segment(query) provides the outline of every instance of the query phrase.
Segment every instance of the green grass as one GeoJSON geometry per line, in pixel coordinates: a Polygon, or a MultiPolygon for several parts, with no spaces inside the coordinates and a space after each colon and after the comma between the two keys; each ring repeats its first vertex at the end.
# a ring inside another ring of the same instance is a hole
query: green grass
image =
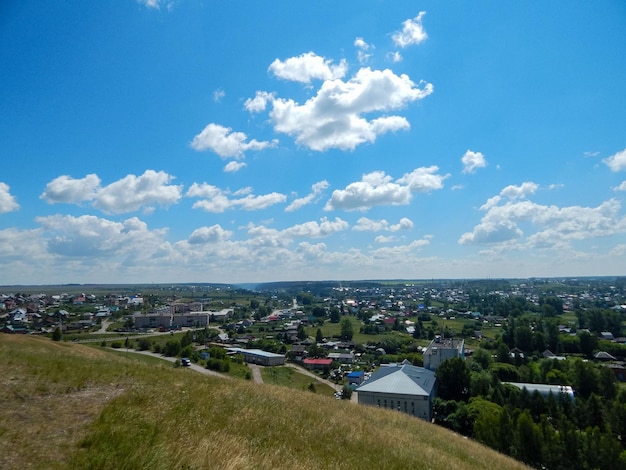
{"type": "MultiPolygon", "coordinates": [[[[396,331],[389,331],[374,335],[360,333],[360,328],[364,325],[359,319],[354,316],[343,316],[342,318],[347,318],[351,321],[353,329],[353,342],[360,344],[365,344],[370,342],[374,343],[388,339],[393,339],[399,336],[409,337],[409,335],[400,333],[396,331]]],[[[307,335],[313,338],[317,337],[316,334],[318,327],[321,331],[323,336],[329,340],[340,336],[341,332],[341,323],[332,323],[327,321],[320,327],[316,325],[305,328],[307,335]]]]}
{"type": "Polygon", "coordinates": [[[26,336],[0,335],[0,361],[3,365],[0,381],[0,438],[4,445],[0,457],[0,469],[142,469],[167,470],[175,468],[288,469],[419,468],[454,470],[463,469],[526,468],[511,459],[444,429],[397,412],[342,402],[317,394],[284,387],[194,374],[183,368],[163,367],[102,349],[26,336]]]}
{"type": "Polygon", "coordinates": [[[315,393],[333,397],[335,390],[331,387],[313,378],[300,373],[291,367],[266,367],[261,369],[262,376],[264,383],[283,386],[305,391],[309,391],[310,384],[314,384],[315,393]]]}

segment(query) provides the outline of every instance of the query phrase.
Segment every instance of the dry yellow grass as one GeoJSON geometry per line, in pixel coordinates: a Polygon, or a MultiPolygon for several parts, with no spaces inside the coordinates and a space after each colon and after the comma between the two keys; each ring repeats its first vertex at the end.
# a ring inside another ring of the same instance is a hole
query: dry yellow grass
{"type": "Polygon", "coordinates": [[[525,468],[522,464],[444,429],[397,412],[367,407],[282,387],[209,377],[169,366],[158,367],[74,344],[59,344],[40,339],[2,336],[0,340],[0,358],[6,366],[0,385],[4,408],[0,412],[0,437],[7,445],[0,457],[0,468],[25,468],[170,469],[174,468],[217,469],[332,469],[375,468],[388,469],[425,468],[450,470],[463,469],[525,468]]]}

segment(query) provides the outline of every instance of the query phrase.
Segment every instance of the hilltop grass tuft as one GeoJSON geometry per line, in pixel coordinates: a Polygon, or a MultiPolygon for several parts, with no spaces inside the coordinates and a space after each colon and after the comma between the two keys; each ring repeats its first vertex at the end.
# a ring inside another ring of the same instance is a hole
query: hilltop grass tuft
{"type": "Polygon", "coordinates": [[[4,403],[0,415],[0,437],[6,445],[0,459],[0,468],[29,468],[160,469],[183,468],[260,469],[297,468],[301,469],[404,468],[460,469],[525,468],[522,464],[444,429],[393,411],[372,408],[284,387],[205,376],[169,366],[161,367],[80,345],[57,343],[37,338],[2,336],[0,340],[0,356],[6,372],[0,382],[0,396],[4,403]]]}

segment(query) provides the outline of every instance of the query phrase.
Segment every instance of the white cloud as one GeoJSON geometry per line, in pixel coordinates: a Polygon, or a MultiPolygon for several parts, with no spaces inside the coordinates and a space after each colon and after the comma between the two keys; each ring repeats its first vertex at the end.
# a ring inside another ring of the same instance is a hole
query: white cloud
{"type": "Polygon", "coordinates": [[[402,23],[403,27],[401,31],[393,34],[392,39],[397,46],[403,48],[415,44],[419,44],[427,39],[427,35],[422,24],[422,19],[426,12],[422,10],[415,18],[406,20],[402,23]]]}
{"type": "Polygon", "coordinates": [[[17,202],[14,196],[10,194],[10,186],[3,182],[0,182],[0,214],[14,211],[19,210],[20,206],[17,202]]]}
{"type": "Polygon", "coordinates": [[[354,42],[354,46],[358,49],[357,52],[357,57],[360,64],[367,62],[371,56],[367,51],[372,47],[360,37],[357,37],[354,42]]]}
{"type": "Polygon", "coordinates": [[[287,197],[283,194],[273,192],[271,193],[257,196],[249,195],[244,198],[232,201],[234,205],[241,206],[242,209],[249,211],[258,210],[263,209],[276,204],[285,202],[287,197]]]}
{"type": "Polygon", "coordinates": [[[151,206],[155,204],[166,207],[177,203],[182,196],[182,186],[170,185],[174,177],[162,171],[146,170],[142,175],[136,176],[131,174],[105,187],[98,189],[92,205],[106,213],[117,214],[135,211],[145,206],[151,206]]]}
{"type": "Polygon", "coordinates": [[[380,171],[373,172],[362,176],[362,181],[351,183],[344,189],[333,191],[331,198],[326,204],[324,210],[367,210],[374,206],[395,205],[406,205],[410,202],[413,192],[425,192],[443,188],[443,182],[449,175],[437,175],[438,166],[418,168],[412,172],[393,182],[391,177],[380,171]]]}
{"type": "Polygon", "coordinates": [[[232,194],[236,198],[228,198],[231,194],[230,191],[224,191],[217,187],[206,183],[199,184],[195,182],[189,189],[186,194],[187,197],[197,197],[202,199],[194,203],[192,207],[202,209],[208,212],[221,213],[228,209],[239,207],[244,210],[250,211],[263,209],[275,204],[286,202],[286,196],[282,194],[274,192],[265,195],[255,196],[251,194],[252,188],[244,188],[232,194]]]}
{"type": "Polygon", "coordinates": [[[604,163],[609,167],[612,172],[616,172],[626,170],[626,149],[625,149],[603,160],[604,163]]]}
{"type": "Polygon", "coordinates": [[[481,221],[471,232],[464,233],[459,240],[459,244],[476,244],[497,245],[510,248],[567,248],[572,240],[584,240],[617,234],[626,233],[626,218],[619,215],[621,207],[617,200],[611,199],[594,208],[577,206],[562,207],[541,205],[528,200],[516,201],[517,194],[513,194],[513,200],[500,205],[501,199],[493,198],[481,208],[486,211],[481,221]],[[524,239],[524,232],[518,224],[524,224],[529,235],[524,239]]]}
{"type": "Polygon", "coordinates": [[[386,57],[387,57],[387,60],[393,63],[397,63],[402,61],[404,59],[403,58],[400,52],[396,51],[392,52],[389,52],[386,57]]]}
{"type": "Polygon", "coordinates": [[[361,144],[374,142],[378,136],[390,132],[409,129],[410,125],[405,117],[394,115],[379,115],[369,120],[363,116],[368,113],[379,113],[401,109],[410,103],[424,98],[433,92],[433,86],[429,83],[416,84],[405,74],[397,75],[389,69],[381,70],[372,70],[368,68],[362,68],[347,82],[337,79],[324,81],[315,96],[300,104],[291,99],[280,98],[258,91],[255,98],[246,102],[248,110],[255,111],[263,109],[271,102],[270,118],[276,132],[294,136],[297,144],[318,151],[334,148],[345,150],[352,150],[361,144]]]}
{"type": "Polygon", "coordinates": [[[626,191],[626,180],[624,181],[622,181],[620,185],[617,186],[612,188],[615,191],[626,191]]]}
{"type": "Polygon", "coordinates": [[[385,231],[390,231],[395,232],[401,230],[407,230],[413,228],[413,222],[407,218],[401,218],[397,224],[390,225],[388,221],[384,219],[377,221],[364,217],[358,218],[357,224],[353,226],[353,230],[358,231],[370,231],[374,232],[385,231]]]}
{"type": "Polygon", "coordinates": [[[391,247],[384,247],[373,250],[371,254],[374,259],[386,260],[386,263],[397,263],[404,264],[408,261],[411,262],[411,254],[415,251],[420,249],[430,244],[430,240],[431,236],[426,236],[422,239],[415,240],[407,245],[399,245],[391,247]]]}
{"type": "Polygon", "coordinates": [[[278,141],[274,140],[270,142],[253,139],[249,141],[246,134],[242,132],[232,132],[231,128],[224,127],[218,124],[210,123],[191,141],[191,147],[197,151],[210,150],[223,158],[243,158],[246,151],[251,150],[257,151],[277,146],[278,141]]]}
{"type": "Polygon", "coordinates": [[[302,224],[295,225],[283,231],[285,234],[291,237],[296,237],[319,238],[326,237],[340,231],[346,230],[349,227],[347,222],[337,217],[334,221],[329,221],[326,217],[322,218],[320,223],[314,221],[306,222],[302,224]]]}
{"type": "Polygon", "coordinates": [[[218,89],[213,92],[213,98],[214,102],[219,102],[224,98],[225,94],[224,90],[220,89],[218,89]]]}
{"type": "Polygon", "coordinates": [[[139,4],[145,5],[146,7],[151,9],[160,10],[161,6],[164,6],[170,12],[174,7],[176,2],[173,0],[137,0],[139,4]]]}
{"type": "Polygon", "coordinates": [[[161,0],[137,0],[138,2],[139,3],[144,5],[149,8],[157,9],[161,8],[160,7],[161,0]]]}
{"type": "Polygon", "coordinates": [[[236,172],[243,168],[247,166],[247,164],[242,162],[232,161],[231,161],[224,166],[224,172],[236,172]]]}
{"type": "Polygon", "coordinates": [[[461,173],[466,173],[471,174],[475,172],[477,168],[482,168],[486,167],[487,163],[485,158],[483,154],[479,152],[474,152],[470,150],[467,150],[461,159],[462,163],[464,167],[461,173]]]}
{"type": "Polygon", "coordinates": [[[512,200],[520,199],[525,198],[529,195],[535,193],[539,187],[536,183],[530,182],[523,182],[520,186],[510,185],[504,188],[499,194],[512,200]]]}
{"type": "Polygon", "coordinates": [[[156,256],[155,253],[164,248],[167,244],[163,239],[168,230],[162,229],[150,231],[145,223],[135,217],[119,222],[88,215],[78,217],[57,214],[57,215],[36,218],[46,232],[47,237],[48,251],[53,254],[68,257],[96,258],[102,256],[123,257],[123,259],[145,259],[156,256]]]}
{"type": "Polygon", "coordinates": [[[304,197],[295,199],[292,203],[285,208],[285,212],[292,212],[299,209],[304,206],[317,201],[322,192],[329,187],[329,183],[325,180],[313,184],[312,188],[312,192],[304,197]]]}
{"type": "Polygon", "coordinates": [[[449,177],[449,175],[440,175],[435,173],[440,169],[436,166],[431,166],[429,167],[421,167],[414,170],[410,173],[405,174],[403,177],[397,180],[398,183],[405,184],[409,187],[412,192],[429,192],[435,190],[443,189],[443,181],[449,177]]]}
{"type": "Polygon", "coordinates": [[[401,218],[398,224],[390,225],[389,230],[393,232],[401,230],[407,230],[413,228],[414,224],[413,223],[410,219],[406,218],[401,218]]]}
{"type": "Polygon", "coordinates": [[[40,197],[51,204],[60,203],[78,204],[84,201],[90,201],[92,206],[106,213],[117,214],[135,211],[143,207],[147,211],[152,211],[155,204],[165,207],[175,204],[181,199],[182,187],[170,184],[174,177],[162,171],[146,170],[142,175],[138,176],[130,174],[123,178],[104,187],[100,187],[101,179],[94,173],[78,179],[65,175],[60,176],[49,182],[40,197]]]}
{"type": "Polygon", "coordinates": [[[45,200],[49,203],[63,203],[78,204],[84,201],[91,201],[97,197],[97,193],[100,188],[101,179],[95,174],[87,174],[84,178],[76,179],[66,175],[59,176],[47,184],[43,194],[39,197],[45,200]]]}
{"type": "Polygon", "coordinates": [[[375,238],[375,242],[379,244],[393,243],[397,241],[397,237],[393,236],[386,236],[380,235],[375,238]]]}
{"type": "Polygon", "coordinates": [[[209,227],[202,227],[193,231],[188,240],[190,244],[218,243],[230,239],[233,231],[225,230],[218,224],[209,227]]]}
{"type": "Polygon", "coordinates": [[[268,70],[272,72],[278,78],[309,84],[311,79],[326,80],[332,80],[341,78],[347,73],[347,65],[346,61],[342,59],[339,64],[333,65],[331,60],[319,56],[312,52],[308,52],[296,57],[289,58],[284,61],[277,59],[273,61],[268,70]]]}
{"type": "Polygon", "coordinates": [[[244,105],[245,109],[251,112],[256,113],[264,111],[266,108],[268,103],[274,99],[274,94],[269,92],[261,91],[257,91],[254,98],[250,98],[245,101],[244,105]]]}

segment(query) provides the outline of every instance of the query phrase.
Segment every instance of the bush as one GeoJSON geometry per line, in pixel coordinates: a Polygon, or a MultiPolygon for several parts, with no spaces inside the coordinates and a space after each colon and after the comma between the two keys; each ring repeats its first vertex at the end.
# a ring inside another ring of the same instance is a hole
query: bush
{"type": "Polygon", "coordinates": [[[122,343],[118,341],[116,341],[111,343],[111,347],[115,349],[119,349],[122,348],[122,343]]]}

